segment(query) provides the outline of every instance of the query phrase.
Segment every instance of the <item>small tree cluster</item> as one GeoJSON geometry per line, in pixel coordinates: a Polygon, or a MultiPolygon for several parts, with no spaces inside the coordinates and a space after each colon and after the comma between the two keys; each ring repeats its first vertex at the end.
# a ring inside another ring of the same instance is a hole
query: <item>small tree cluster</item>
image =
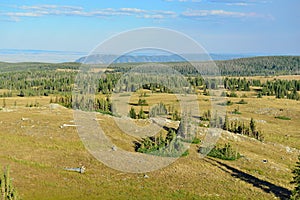
{"type": "Polygon", "coordinates": [[[138,114],[136,114],[136,112],[134,108],[135,107],[131,107],[130,111],[129,112],[129,117],[133,119],[146,119],[147,117],[143,109],[143,108],[142,106],[138,114]]]}
{"type": "Polygon", "coordinates": [[[159,137],[153,136],[155,137],[149,137],[143,138],[140,142],[136,143],[136,148],[135,148],[137,152],[155,155],[161,156],[172,157],[183,156],[188,155],[188,151],[185,151],[184,145],[183,145],[182,141],[178,138],[174,129],[169,129],[168,134],[164,138],[161,133],[159,137]]]}
{"type": "Polygon", "coordinates": [[[5,92],[1,94],[0,93],[0,97],[12,97],[12,92],[10,90],[9,92],[5,92]]]}
{"type": "Polygon", "coordinates": [[[159,104],[154,106],[150,109],[149,116],[150,117],[155,117],[159,115],[167,115],[168,113],[166,106],[161,102],[159,104]]]}
{"type": "MultiPolygon", "coordinates": [[[[239,153],[233,149],[230,143],[226,144],[225,143],[224,147],[218,147],[214,146],[214,148],[206,155],[217,158],[224,160],[236,160],[240,158],[241,157],[239,153]]],[[[200,147],[199,152],[201,153],[205,153],[207,152],[207,148],[200,147]]]]}
{"type": "Polygon", "coordinates": [[[225,117],[225,120],[222,128],[225,130],[235,133],[248,136],[256,139],[262,141],[264,140],[264,138],[261,132],[257,130],[256,125],[256,124],[253,118],[251,118],[249,125],[248,127],[244,122],[236,121],[238,120],[231,121],[229,120],[227,114],[225,117]]]}
{"type": "Polygon", "coordinates": [[[276,98],[285,98],[285,97],[289,99],[300,100],[300,96],[298,92],[296,91],[300,91],[300,81],[298,80],[275,80],[273,81],[267,81],[266,83],[262,84],[262,95],[265,95],[270,96],[275,95],[276,98]]]}
{"type": "Polygon", "coordinates": [[[79,109],[81,110],[96,111],[98,112],[111,114],[112,112],[112,103],[110,100],[109,96],[107,96],[103,98],[98,98],[92,99],[83,95],[81,97],[75,96],[74,99],[72,95],[64,95],[66,96],[57,97],[56,95],[55,99],[50,98],[50,103],[56,103],[60,104],[65,107],[70,108],[79,109]]]}
{"type": "Polygon", "coordinates": [[[223,82],[224,84],[224,88],[227,89],[234,91],[236,90],[241,91],[250,91],[250,87],[251,83],[248,79],[247,81],[246,78],[240,79],[242,78],[230,78],[226,77],[223,82]]]}

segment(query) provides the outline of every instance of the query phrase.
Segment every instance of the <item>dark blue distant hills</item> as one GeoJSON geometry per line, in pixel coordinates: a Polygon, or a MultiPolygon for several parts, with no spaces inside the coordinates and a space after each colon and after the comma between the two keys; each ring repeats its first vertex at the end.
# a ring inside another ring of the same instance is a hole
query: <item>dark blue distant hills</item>
{"type": "Polygon", "coordinates": [[[118,56],[119,55],[105,54],[97,54],[86,56],[84,56],[89,54],[85,52],[68,51],[42,50],[18,49],[0,49],[0,61],[9,62],[46,62],[51,63],[72,62],[92,64],[98,64],[121,63],[133,63],[156,62],[180,62],[191,61],[224,60],[230,60],[240,58],[245,58],[259,56],[267,56],[267,54],[260,54],[256,53],[250,54],[215,54],[215,53],[207,55],[205,54],[184,54],[181,56],[174,54],[153,54],[149,53],[143,54],[130,54],[118,56]]]}
{"type": "Polygon", "coordinates": [[[220,60],[229,60],[239,58],[243,58],[257,56],[257,54],[251,54],[253,55],[247,54],[209,54],[211,55],[202,54],[196,55],[198,54],[184,54],[180,56],[175,54],[171,55],[122,55],[120,56],[116,55],[96,54],[94,55],[93,55],[82,57],[76,60],[75,62],[90,64],[95,64],[122,63],[134,63],[157,62],[174,62],[197,61],[220,60]]]}

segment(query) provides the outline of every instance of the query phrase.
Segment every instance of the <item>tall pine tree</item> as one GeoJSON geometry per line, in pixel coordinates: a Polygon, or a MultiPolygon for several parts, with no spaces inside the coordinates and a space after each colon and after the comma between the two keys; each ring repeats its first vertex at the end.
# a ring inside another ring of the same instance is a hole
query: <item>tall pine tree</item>
{"type": "Polygon", "coordinates": [[[298,157],[298,163],[297,161],[295,169],[291,172],[294,174],[293,181],[291,183],[296,185],[294,190],[293,191],[291,198],[293,200],[300,200],[300,154],[298,157]]]}

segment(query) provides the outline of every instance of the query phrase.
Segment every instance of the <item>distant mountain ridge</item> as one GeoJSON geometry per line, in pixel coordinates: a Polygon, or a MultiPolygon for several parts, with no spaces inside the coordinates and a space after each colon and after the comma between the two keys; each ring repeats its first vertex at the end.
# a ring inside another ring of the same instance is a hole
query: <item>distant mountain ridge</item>
{"type": "Polygon", "coordinates": [[[192,54],[174,55],[176,54],[170,55],[123,55],[119,56],[117,55],[97,54],[93,54],[95,55],[85,56],[80,58],[75,61],[76,62],[80,63],[93,64],[98,64],[121,63],[134,63],[157,62],[174,62],[197,61],[220,60],[228,60],[240,58],[252,57],[254,55],[246,54],[212,54],[208,55],[204,54],[196,55],[198,54],[192,54]]]}

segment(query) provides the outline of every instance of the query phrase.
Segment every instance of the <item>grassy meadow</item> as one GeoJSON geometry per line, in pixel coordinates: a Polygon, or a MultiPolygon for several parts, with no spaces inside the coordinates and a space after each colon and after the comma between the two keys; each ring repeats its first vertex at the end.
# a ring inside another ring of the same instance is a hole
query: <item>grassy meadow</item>
{"type": "MultiPolygon", "coordinates": [[[[126,173],[112,169],[98,161],[86,150],[77,133],[76,127],[59,127],[64,124],[74,124],[73,111],[57,104],[49,104],[51,97],[8,97],[0,101],[3,105],[0,112],[0,162],[2,167],[10,165],[12,181],[23,199],[272,199],[276,198],[283,199],[289,195],[292,188],[290,182],[292,178],[291,171],[296,161],[300,145],[300,135],[299,131],[300,123],[300,102],[298,101],[269,97],[257,98],[253,91],[248,92],[237,92],[238,98],[229,98],[234,104],[226,107],[229,118],[247,121],[254,117],[258,129],[263,133],[265,140],[261,142],[251,138],[223,131],[218,143],[221,144],[230,142],[233,146],[242,156],[238,161],[225,161],[208,157],[200,158],[197,151],[200,145],[192,144],[187,157],[181,157],[170,165],[162,169],[144,174],[126,173]],[[83,165],[86,167],[86,173],[82,174],[74,172],[64,171],[65,167],[79,167],[83,165]],[[247,104],[235,104],[242,99],[246,100],[247,104]],[[275,118],[279,116],[287,116],[290,120],[275,118]],[[239,114],[232,114],[233,109],[239,110],[239,114]]],[[[110,115],[97,114],[98,121],[109,137],[118,148],[134,152],[133,142],[139,139],[122,133],[110,115]]],[[[148,105],[143,107],[144,111],[149,111],[149,107],[162,101],[167,105],[172,105],[179,110],[179,103],[174,95],[160,93],[148,94],[145,98],[148,105]]],[[[197,95],[201,114],[210,107],[210,96],[197,95]]],[[[133,104],[139,100],[139,93],[135,93],[130,99],[129,109],[133,105],[138,111],[139,107],[133,104]]],[[[137,124],[143,124],[143,120],[135,120],[137,124]]],[[[207,128],[201,128],[204,134],[207,128]]]]}

